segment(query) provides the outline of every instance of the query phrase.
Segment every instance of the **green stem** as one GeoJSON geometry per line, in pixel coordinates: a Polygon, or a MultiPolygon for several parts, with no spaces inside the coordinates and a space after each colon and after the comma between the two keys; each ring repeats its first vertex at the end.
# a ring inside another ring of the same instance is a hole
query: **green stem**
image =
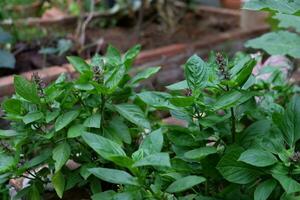
{"type": "Polygon", "coordinates": [[[106,100],[104,95],[102,93],[101,96],[101,105],[100,109],[101,115],[100,128],[103,133],[103,126],[105,118],[104,117],[104,113],[106,100]]]}
{"type": "MultiPolygon", "coordinates": [[[[230,108],[231,116],[231,126],[232,140],[233,144],[236,140],[236,127],[235,122],[236,120],[234,112],[234,108],[232,107],[230,108]]],[[[230,90],[228,84],[226,87],[227,92],[231,91],[230,90]]]]}
{"type": "Polygon", "coordinates": [[[235,120],[236,120],[234,112],[234,108],[232,107],[230,108],[231,114],[231,119],[232,127],[231,125],[232,138],[233,144],[236,140],[236,129],[235,120]]]}
{"type": "Polygon", "coordinates": [[[194,104],[194,108],[197,115],[198,125],[200,133],[202,130],[202,128],[200,122],[201,116],[200,111],[196,104],[194,104]]]}

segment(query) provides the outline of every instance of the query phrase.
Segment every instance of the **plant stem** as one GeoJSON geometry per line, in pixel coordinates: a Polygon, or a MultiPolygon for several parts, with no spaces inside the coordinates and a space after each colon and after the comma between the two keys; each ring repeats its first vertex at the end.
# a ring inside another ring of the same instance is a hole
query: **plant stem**
{"type": "Polygon", "coordinates": [[[103,127],[104,121],[105,117],[104,119],[104,113],[106,100],[104,95],[102,93],[101,96],[101,106],[100,110],[101,114],[100,128],[102,131],[103,133],[103,127]]]}
{"type": "Polygon", "coordinates": [[[197,116],[199,129],[201,133],[202,130],[200,122],[201,117],[200,112],[196,104],[194,104],[194,106],[197,116]]]}
{"type": "MultiPolygon", "coordinates": [[[[232,140],[233,144],[236,140],[236,129],[235,120],[236,120],[234,112],[234,108],[232,107],[230,108],[231,116],[231,126],[232,140]]],[[[225,87],[227,88],[225,89],[229,92],[230,90],[228,85],[225,87]]]]}
{"type": "Polygon", "coordinates": [[[232,107],[230,108],[231,114],[231,119],[232,127],[231,125],[232,138],[233,144],[236,140],[236,131],[235,120],[236,120],[234,112],[234,108],[232,107]]]}
{"type": "MultiPolygon", "coordinates": [[[[30,170],[27,170],[27,173],[34,177],[36,179],[43,183],[47,183],[47,182],[41,179],[42,178],[35,173],[34,175],[31,171],[30,173],[30,170]]],[[[28,178],[29,178],[29,177],[28,176],[28,178]]]]}

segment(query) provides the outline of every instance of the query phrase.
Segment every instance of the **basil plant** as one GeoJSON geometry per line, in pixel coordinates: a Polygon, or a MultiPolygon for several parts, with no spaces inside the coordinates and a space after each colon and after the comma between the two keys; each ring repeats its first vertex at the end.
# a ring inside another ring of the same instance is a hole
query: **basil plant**
{"type": "Polygon", "coordinates": [[[14,78],[16,94],[3,102],[2,107],[5,113],[5,119],[9,120],[11,129],[0,131],[1,144],[0,159],[0,181],[3,200],[8,197],[8,185],[19,180],[26,180],[26,186],[19,188],[14,186],[17,191],[15,198],[42,199],[48,193],[54,190],[58,197],[63,198],[80,188],[93,200],[113,200],[117,199],[144,200],[210,200],[253,199],[258,200],[277,199],[290,200],[299,198],[300,188],[300,141],[300,98],[297,94],[298,88],[287,82],[280,69],[272,68],[253,73],[258,61],[247,54],[237,53],[232,60],[220,53],[212,53],[207,62],[195,55],[188,59],[184,67],[185,80],[167,86],[165,91],[151,91],[140,88],[140,82],[150,77],[159,71],[160,67],[151,67],[135,73],[131,70],[134,59],[140,50],[139,46],[133,47],[122,56],[114,47],[110,46],[105,56],[97,55],[88,63],[77,57],[67,57],[70,62],[78,72],[78,78],[70,81],[66,75],[62,75],[54,82],[46,86],[38,75],[34,74],[30,81],[20,76],[14,78]],[[177,125],[168,124],[160,117],[170,115],[177,125]]]}

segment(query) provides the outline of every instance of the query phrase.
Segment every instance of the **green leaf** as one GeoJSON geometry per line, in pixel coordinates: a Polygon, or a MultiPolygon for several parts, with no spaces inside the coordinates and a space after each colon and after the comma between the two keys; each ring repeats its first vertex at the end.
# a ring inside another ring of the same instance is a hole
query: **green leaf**
{"type": "Polygon", "coordinates": [[[2,106],[3,109],[6,113],[11,114],[20,115],[22,111],[22,104],[20,100],[14,99],[7,99],[3,101],[2,106]]]}
{"type": "Polygon", "coordinates": [[[86,130],[85,126],[84,126],[81,124],[77,124],[72,126],[68,129],[67,136],[69,138],[75,138],[81,136],[86,130]]]}
{"type": "Polygon", "coordinates": [[[182,81],[181,81],[177,83],[172,84],[168,86],[166,86],[167,89],[173,91],[179,90],[183,90],[188,89],[188,84],[186,80],[182,81]]]}
{"type": "Polygon", "coordinates": [[[243,9],[254,10],[258,10],[269,9],[275,11],[279,11],[280,13],[293,14],[299,11],[300,9],[300,2],[296,0],[252,0],[250,1],[246,1],[244,5],[243,9]]]}
{"type": "Polygon", "coordinates": [[[277,184],[275,180],[271,179],[267,180],[259,184],[256,188],[254,194],[254,200],[267,200],[269,196],[270,196],[272,192],[275,188],[277,184]]]}
{"type": "Polygon", "coordinates": [[[252,59],[246,63],[241,71],[234,77],[233,78],[232,80],[236,83],[236,85],[240,86],[246,82],[252,73],[253,69],[254,68],[256,64],[256,60],[252,59]]]}
{"type": "Polygon", "coordinates": [[[293,28],[298,32],[300,32],[300,16],[289,15],[287,14],[278,13],[273,17],[278,20],[279,20],[279,22],[278,26],[282,28],[293,28]]]}
{"type": "Polygon", "coordinates": [[[287,108],[283,114],[278,116],[279,117],[278,119],[274,118],[274,121],[279,127],[280,128],[285,140],[291,147],[295,145],[296,143],[300,138],[300,96],[294,96],[289,103],[288,102],[287,108]]]}
{"type": "Polygon", "coordinates": [[[36,184],[33,184],[30,188],[29,193],[28,195],[30,200],[40,200],[41,198],[38,187],[37,188],[36,184]]]}
{"type": "Polygon", "coordinates": [[[122,117],[116,116],[110,122],[110,126],[122,141],[128,144],[131,144],[132,141],[130,132],[128,127],[124,122],[122,117]]]}
{"type": "Polygon", "coordinates": [[[286,192],[287,194],[291,194],[297,192],[299,192],[300,190],[300,184],[295,180],[285,175],[277,174],[272,174],[273,177],[277,180],[278,180],[281,185],[286,192]]]}
{"type": "Polygon", "coordinates": [[[52,183],[56,192],[59,197],[60,198],[62,199],[65,187],[65,179],[62,173],[60,172],[62,171],[59,171],[55,173],[52,178],[52,183]]]}
{"type": "Polygon", "coordinates": [[[122,167],[127,167],[125,168],[131,169],[131,168],[134,163],[134,162],[131,158],[124,156],[113,156],[109,158],[111,159],[110,160],[116,164],[122,167]]]}
{"type": "Polygon", "coordinates": [[[90,66],[85,62],[85,60],[79,57],[75,56],[68,56],[67,58],[70,63],[75,69],[77,71],[81,74],[82,74],[86,71],[90,70],[90,66]]]}
{"type": "Polygon", "coordinates": [[[239,158],[241,153],[242,153],[242,149],[238,148],[231,150],[224,155],[220,161],[217,166],[218,171],[222,174],[223,177],[230,182],[241,184],[246,184],[254,181],[260,176],[261,172],[242,162],[239,162],[238,159],[239,158]]]}
{"type": "Polygon", "coordinates": [[[214,110],[225,109],[239,105],[245,102],[255,95],[254,94],[250,92],[234,90],[231,91],[226,93],[217,99],[217,101],[213,104],[213,108],[214,110]]]}
{"type": "Polygon", "coordinates": [[[76,84],[75,83],[74,87],[79,90],[88,91],[90,91],[94,89],[94,86],[93,85],[88,83],[86,83],[78,84],[80,83],[76,84]]]}
{"type": "Polygon", "coordinates": [[[52,154],[53,154],[52,157],[55,162],[55,170],[56,172],[60,170],[65,164],[68,160],[70,156],[71,152],[71,149],[67,142],[65,142],[60,144],[54,148],[52,154]]]}
{"type": "Polygon", "coordinates": [[[185,75],[189,88],[193,90],[194,91],[200,89],[201,89],[207,85],[208,77],[208,64],[204,62],[201,58],[196,55],[193,55],[192,57],[188,59],[187,63],[185,65],[185,75]]]}
{"type": "Polygon", "coordinates": [[[177,97],[173,97],[169,100],[174,106],[181,107],[186,107],[191,106],[194,102],[194,97],[192,96],[175,96],[177,97]]]}
{"type": "Polygon", "coordinates": [[[197,141],[195,141],[195,139],[191,133],[191,131],[187,129],[181,127],[177,127],[178,126],[174,127],[169,127],[167,134],[168,138],[171,142],[177,146],[181,146],[188,147],[196,146],[197,145],[197,141]]]}
{"type": "Polygon", "coordinates": [[[82,137],[86,143],[100,155],[104,158],[108,160],[110,160],[110,157],[115,156],[126,156],[126,154],[122,148],[116,143],[110,140],[99,135],[94,134],[86,132],[82,135],[82,137]]]}
{"type": "Polygon", "coordinates": [[[257,121],[252,124],[245,129],[241,135],[240,143],[245,147],[249,147],[258,140],[260,140],[270,131],[272,123],[272,121],[267,119],[264,119],[257,121]]]}
{"type": "Polygon", "coordinates": [[[0,49],[0,68],[5,68],[14,69],[15,67],[16,60],[14,55],[11,53],[5,50],[0,49]]]}
{"type": "Polygon", "coordinates": [[[114,91],[117,87],[123,78],[125,74],[126,70],[124,65],[118,65],[118,67],[115,67],[109,74],[108,72],[104,78],[104,82],[106,87],[110,89],[110,91],[114,91]]]}
{"type": "Polygon", "coordinates": [[[101,124],[101,115],[98,113],[96,113],[92,115],[85,120],[83,125],[86,127],[95,128],[100,128],[101,124]]]}
{"type": "Polygon", "coordinates": [[[28,196],[30,200],[40,200],[41,198],[41,197],[38,187],[37,188],[36,184],[33,184],[30,188],[28,196]]]}
{"type": "Polygon", "coordinates": [[[161,150],[163,146],[163,136],[162,129],[157,129],[146,136],[139,148],[139,149],[143,149],[144,152],[148,155],[155,153],[159,153],[161,150]]]}
{"type": "Polygon", "coordinates": [[[96,67],[100,67],[100,69],[104,70],[102,69],[104,64],[103,57],[98,54],[96,54],[92,57],[91,62],[91,66],[96,67]]]}
{"type": "Polygon", "coordinates": [[[46,149],[42,151],[41,150],[40,154],[30,160],[25,163],[25,167],[27,168],[31,168],[41,164],[42,163],[47,160],[51,157],[52,153],[49,149],[46,149]]]}
{"type": "Polygon", "coordinates": [[[92,174],[88,171],[89,169],[90,168],[95,167],[95,163],[89,163],[81,165],[80,170],[79,172],[82,177],[86,180],[87,180],[87,178],[92,174]]]}
{"type": "Polygon", "coordinates": [[[0,138],[14,137],[19,135],[18,132],[17,132],[14,130],[4,130],[0,129],[0,138]]]}
{"type": "Polygon", "coordinates": [[[195,186],[206,181],[207,180],[203,177],[199,176],[188,176],[181,178],[177,180],[167,187],[166,191],[170,193],[175,193],[185,191],[185,190],[190,189],[195,186]]]}
{"type": "Polygon", "coordinates": [[[15,161],[14,157],[7,155],[2,152],[0,152],[0,173],[3,173],[11,169],[16,164],[15,161]]]}
{"type": "Polygon", "coordinates": [[[156,154],[152,154],[134,163],[136,164],[132,165],[135,167],[150,166],[158,166],[167,167],[171,167],[169,155],[168,153],[154,153],[156,154]]]}
{"type": "Polygon", "coordinates": [[[55,131],[58,131],[64,128],[69,124],[75,119],[76,119],[80,112],[77,110],[75,111],[70,111],[61,115],[56,119],[55,126],[55,131]]]}
{"type": "Polygon", "coordinates": [[[138,179],[134,177],[128,173],[124,171],[114,169],[104,168],[92,168],[88,170],[94,175],[104,181],[116,184],[120,184],[129,185],[139,186],[139,184],[137,180],[138,179]]]}
{"type": "Polygon", "coordinates": [[[144,92],[142,92],[136,95],[140,98],[140,99],[148,105],[149,105],[156,108],[174,109],[176,109],[176,107],[170,103],[169,99],[172,97],[170,94],[162,92],[158,92],[152,91],[154,92],[148,91],[144,92]]]}
{"type": "Polygon", "coordinates": [[[141,50],[141,45],[135,45],[135,46],[131,48],[125,53],[124,58],[124,63],[127,69],[133,64],[133,62],[138,55],[141,50]]]}
{"type": "Polygon", "coordinates": [[[34,111],[36,112],[31,112],[27,114],[23,117],[23,122],[26,124],[28,124],[39,120],[43,118],[44,117],[42,112],[38,111],[34,111]]]}
{"type": "Polygon", "coordinates": [[[40,103],[40,99],[38,95],[38,91],[36,86],[35,84],[30,82],[23,77],[18,75],[15,75],[14,78],[14,86],[17,94],[21,96],[23,98],[33,103],[39,104],[40,103]]]}
{"type": "Polygon", "coordinates": [[[277,161],[276,157],[271,153],[260,149],[249,149],[242,153],[238,160],[254,166],[260,167],[264,167],[272,165],[276,163],[277,161]]]}
{"type": "Polygon", "coordinates": [[[281,31],[277,32],[273,32],[265,34],[262,36],[258,38],[254,39],[248,41],[245,46],[257,49],[262,49],[266,51],[268,53],[272,55],[288,55],[296,58],[300,58],[300,36],[294,33],[291,33],[287,31],[281,31]]]}
{"type": "Polygon", "coordinates": [[[121,59],[121,55],[119,51],[115,47],[110,44],[109,45],[107,49],[106,56],[107,57],[110,59],[115,59],[119,60],[121,59]]]}
{"type": "Polygon", "coordinates": [[[209,155],[217,153],[217,149],[214,147],[206,146],[208,147],[202,147],[197,149],[191,150],[185,153],[184,156],[186,158],[196,160],[200,160],[204,158],[209,155]]]}
{"type": "Polygon", "coordinates": [[[137,106],[133,104],[118,104],[120,105],[115,105],[115,107],[119,114],[123,116],[126,119],[140,127],[143,128],[151,129],[151,126],[149,122],[146,118],[144,112],[137,106]]]}
{"type": "Polygon", "coordinates": [[[131,84],[135,84],[141,81],[149,78],[153,75],[157,73],[160,69],[160,67],[147,67],[146,69],[138,73],[137,74],[136,76],[131,79],[131,84]]]}
{"type": "Polygon", "coordinates": [[[47,110],[45,119],[46,123],[48,123],[52,121],[57,118],[60,113],[60,111],[61,110],[57,109],[53,111],[48,111],[47,110]]]}

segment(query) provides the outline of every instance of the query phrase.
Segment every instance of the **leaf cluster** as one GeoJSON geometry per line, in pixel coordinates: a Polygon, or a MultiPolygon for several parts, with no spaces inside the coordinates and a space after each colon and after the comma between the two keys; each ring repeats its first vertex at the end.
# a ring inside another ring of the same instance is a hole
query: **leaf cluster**
{"type": "Polygon", "coordinates": [[[73,188],[87,188],[92,200],[117,199],[199,200],[204,199],[253,199],[257,200],[276,199],[298,199],[300,190],[300,152],[300,98],[297,94],[297,88],[285,82],[278,71],[271,71],[271,76],[266,80],[262,80],[253,75],[252,71],[257,61],[246,54],[238,53],[232,60],[219,53],[212,53],[206,62],[196,55],[188,59],[184,67],[185,80],[168,86],[166,92],[141,90],[136,89],[140,82],[150,77],[159,71],[159,67],[147,68],[131,77],[131,66],[140,49],[140,45],[133,47],[122,56],[116,48],[110,46],[105,56],[96,55],[89,64],[79,57],[68,57],[69,61],[80,74],[75,80],[69,80],[66,75],[62,75],[55,81],[45,88],[38,75],[33,75],[31,82],[20,76],[14,78],[16,93],[13,97],[4,101],[2,107],[6,115],[6,119],[11,120],[11,130],[0,130],[0,138],[5,142],[0,148],[0,182],[4,184],[11,178],[26,176],[30,181],[30,185],[18,193],[18,198],[24,196],[30,199],[39,199],[46,190],[46,185],[50,182],[59,197],[63,198],[64,193],[73,188]],[[162,122],[157,112],[169,112],[172,117],[185,122],[186,126],[169,125],[162,122]]]}

